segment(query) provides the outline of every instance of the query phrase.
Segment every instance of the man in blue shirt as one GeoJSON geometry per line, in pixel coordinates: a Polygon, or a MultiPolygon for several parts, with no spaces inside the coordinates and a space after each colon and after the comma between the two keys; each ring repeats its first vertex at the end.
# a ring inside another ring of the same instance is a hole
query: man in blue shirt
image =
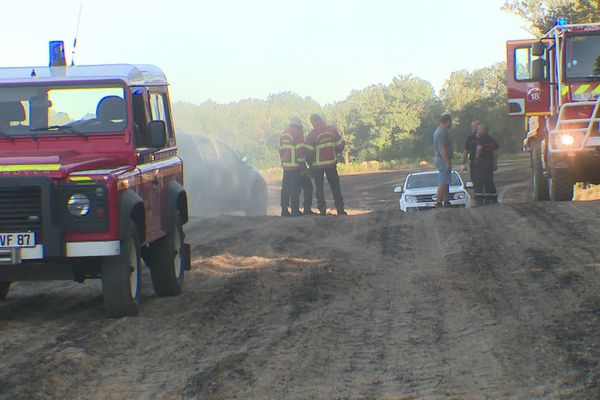
{"type": "Polygon", "coordinates": [[[442,114],[439,120],[440,125],[433,134],[434,156],[434,163],[439,172],[439,182],[437,192],[437,207],[450,207],[449,196],[449,186],[451,181],[452,161],[452,155],[454,151],[452,139],[448,131],[452,126],[452,117],[448,114],[442,114]]]}

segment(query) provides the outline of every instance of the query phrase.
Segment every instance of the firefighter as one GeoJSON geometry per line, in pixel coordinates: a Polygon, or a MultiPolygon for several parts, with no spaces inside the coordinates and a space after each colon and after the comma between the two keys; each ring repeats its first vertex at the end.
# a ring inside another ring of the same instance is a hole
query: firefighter
{"type": "Polygon", "coordinates": [[[304,147],[304,139],[303,126],[301,120],[294,116],[287,127],[280,136],[279,152],[283,171],[283,175],[281,193],[281,217],[301,216],[302,214],[299,209],[300,181],[300,176],[301,170],[305,164],[304,147]],[[287,207],[291,204],[291,212],[287,207]]]}
{"type": "Polygon", "coordinates": [[[489,133],[488,126],[484,123],[480,123],[477,129],[478,133],[476,156],[476,178],[474,182],[475,198],[477,205],[497,204],[497,193],[493,178],[494,171],[496,170],[496,161],[501,151],[500,147],[496,141],[489,133]]]}
{"type": "Polygon", "coordinates": [[[477,145],[477,129],[480,121],[476,120],[471,123],[471,128],[472,134],[467,137],[463,154],[462,162],[463,168],[463,172],[467,172],[467,168],[468,169],[471,181],[474,182],[475,180],[476,157],[477,145]],[[467,159],[469,161],[468,168],[467,166],[467,159]]]}
{"type": "Polygon", "coordinates": [[[332,191],[335,205],[337,211],[337,215],[347,215],[344,206],[340,185],[340,181],[336,166],[337,162],[337,157],[343,150],[345,146],[345,141],[334,127],[326,125],[321,116],[317,114],[313,114],[310,118],[311,123],[313,127],[306,139],[307,160],[311,166],[311,173],[315,181],[317,204],[321,216],[327,214],[326,202],[324,196],[324,176],[326,176],[332,191]]]}

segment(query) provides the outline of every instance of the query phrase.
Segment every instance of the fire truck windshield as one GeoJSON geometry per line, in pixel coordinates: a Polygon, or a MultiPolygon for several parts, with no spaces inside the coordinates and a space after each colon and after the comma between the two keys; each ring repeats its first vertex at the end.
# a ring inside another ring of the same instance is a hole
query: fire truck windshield
{"type": "Polygon", "coordinates": [[[565,64],[566,78],[569,80],[596,80],[600,79],[600,33],[597,34],[575,35],[567,37],[565,51],[565,64]]]}
{"type": "Polygon", "coordinates": [[[107,85],[97,86],[87,85],[83,86],[69,85],[56,85],[0,86],[0,136],[7,137],[35,135],[70,134],[88,134],[113,133],[123,131],[127,124],[127,109],[125,99],[125,91],[123,87],[107,85]]]}

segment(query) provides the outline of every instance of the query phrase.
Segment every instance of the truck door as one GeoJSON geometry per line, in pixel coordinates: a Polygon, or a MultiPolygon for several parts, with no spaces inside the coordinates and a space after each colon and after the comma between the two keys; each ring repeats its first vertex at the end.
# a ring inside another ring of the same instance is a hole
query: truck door
{"type": "Polygon", "coordinates": [[[533,39],[529,40],[511,41],[507,42],[507,82],[509,109],[509,115],[516,116],[550,115],[550,96],[549,71],[546,53],[541,57],[533,56],[531,52],[531,45],[539,40],[533,39]],[[543,75],[542,80],[534,80],[532,70],[541,64],[543,71],[543,75]]]}

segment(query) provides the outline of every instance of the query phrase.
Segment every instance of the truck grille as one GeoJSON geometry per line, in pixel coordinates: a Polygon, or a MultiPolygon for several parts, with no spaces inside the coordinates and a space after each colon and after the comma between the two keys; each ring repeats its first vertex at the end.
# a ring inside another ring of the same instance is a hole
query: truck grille
{"type": "Polygon", "coordinates": [[[42,230],[42,213],[41,188],[34,186],[24,186],[20,187],[0,187],[0,232],[24,232],[28,231],[39,232],[42,230]]]}
{"type": "Polygon", "coordinates": [[[431,202],[433,201],[432,196],[434,195],[417,195],[417,202],[421,203],[424,202],[431,202]]]}

